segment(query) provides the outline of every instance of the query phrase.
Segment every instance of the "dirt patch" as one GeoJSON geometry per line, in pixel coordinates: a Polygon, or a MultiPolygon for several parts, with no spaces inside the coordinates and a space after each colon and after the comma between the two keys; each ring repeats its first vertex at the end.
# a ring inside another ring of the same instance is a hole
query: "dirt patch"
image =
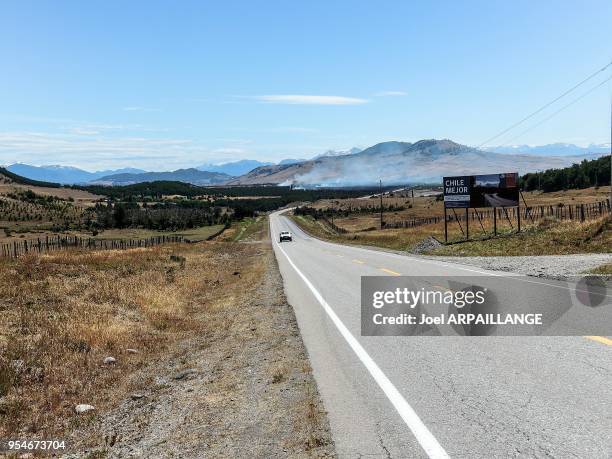
{"type": "Polygon", "coordinates": [[[234,304],[219,312],[224,328],[211,331],[210,335],[185,340],[172,358],[143,370],[133,377],[134,381],[151,381],[146,389],[134,392],[136,397],[127,397],[117,409],[97,420],[87,432],[96,432],[98,448],[109,457],[244,457],[333,456],[334,451],[326,419],[293,314],[283,295],[282,282],[272,254],[267,248],[262,251],[260,260],[266,264],[262,286],[250,297],[236,298],[234,304]]]}

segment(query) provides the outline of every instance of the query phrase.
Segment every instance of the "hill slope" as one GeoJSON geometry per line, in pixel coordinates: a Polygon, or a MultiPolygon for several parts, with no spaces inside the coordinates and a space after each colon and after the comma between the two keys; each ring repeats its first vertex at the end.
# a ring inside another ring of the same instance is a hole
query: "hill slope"
{"type": "Polygon", "coordinates": [[[484,151],[458,144],[447,139],[439,140],[432,139],[410,143],[393,141],[380,143],[357,153],[338,156],[323,157],[298,164],[260,167],[230,182],[232,184],[290,184],[310,186],[320,185],[329,186],[372,185],[382,178],[385,183],[412,183],[437,182],[445,175],[454,175],[518,171],[522,173],[554,167],[566,167],[583,159],[596,157],[597,155],[568,156],[560,157],[517,154],[502,154],[484,151]]]}
{"type": "Polygon", "coordinates": [[[100,177],[122,173],[141,173],[146,171],[140,169],[128,168],[90,172],[75,167],[54,165],[46,166],[33,166],[21,163],[15,163],[6,168],[11,172],[17,174],[23,177],[38,181],[51,182],[62,184],[80,184],[89,182],[100,178],[100,177]]]}
{"type": "Polygon", "coordinates": [[[223,184],[234,177],[223,173],[202,171],[192,168],[188,169],[181,169],[170,172],[151,172],[136,174],[131,173],[123,174],[118,174],[102,177],[92,182],[93,184],[112,185],[128,185],[137,183],[159,181],[177,181],[199,185],[223,184]]]}
{"type": "Polygon", "coordinates": [[[225,174],[232,176],[238,176],[243,175],[258,167],[270,165],[273,163],[246,159],[228,163],[214,165],[212,164],[205,164],[197,167],[198,170],[202,171],[215,172],[225,174]]]}

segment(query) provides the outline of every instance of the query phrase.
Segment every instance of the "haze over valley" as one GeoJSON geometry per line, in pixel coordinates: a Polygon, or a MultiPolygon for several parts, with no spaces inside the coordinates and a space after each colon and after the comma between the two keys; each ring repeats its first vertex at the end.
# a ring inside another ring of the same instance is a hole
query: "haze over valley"
{"type": "Polygon", "coordinates": [[[91,172],[68,166],[32,166],[18,163],[7,166],[9,171],[31,179],[64,184],[96,184],[110,186],[124,185],[161,180],[186,182],[196,185],[251,185],[262,184],[311,186],[351,186],[376,184],[382,177],[387,184],[424,183],[439,182],[443,175],[514,171],[523,173],[570,166],[585,159],[593,159],[607,154],[607,145],[595,145],[580,147],[570,144],[556,144],[537,146],[493,147],[485,151],[459,144],[447,139],[441,140],[429,139],[412,143],[396,141],[383,142],[364,149],[355,147],[343,150],[328,150],[309,159],[286,159],[277,163],[246,159],[219,164],[203,164],[196,167],[157,172],[131,168],[91,172]]]}

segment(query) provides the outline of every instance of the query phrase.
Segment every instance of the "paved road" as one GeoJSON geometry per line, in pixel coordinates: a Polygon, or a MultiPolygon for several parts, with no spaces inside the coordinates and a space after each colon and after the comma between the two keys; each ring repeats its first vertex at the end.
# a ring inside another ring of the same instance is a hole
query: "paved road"
{"type": "MultiPolygon", "coordinates": [[[[281,230],[291,230],[295,242],[274,245],[289,302],[293,305],[323,401],[328,414],[339,457],[444,457],[465,458],[522,457],[562,457],[611,458],[612,451],[612,341],[604,338],[597,341],[580,337],[461,337],[457,336],[381,337],[363,337],[360,333],[360,276],[389,275],[471,275],[488,272],[481,269],[324,242],[308,236],[287,218],[277,213],[270,217],[270,228],[274,241],[281,230]]],[[[519,295],[526,285],[509,279],[509,289],[519,295]]]]}

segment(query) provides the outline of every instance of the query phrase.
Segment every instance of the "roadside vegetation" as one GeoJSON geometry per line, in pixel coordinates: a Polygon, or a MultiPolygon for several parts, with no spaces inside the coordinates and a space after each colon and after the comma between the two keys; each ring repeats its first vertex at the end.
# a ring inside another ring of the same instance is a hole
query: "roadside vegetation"
{"type": "Polygon", "coordinates": [[[219,240],[236,242],[239,241],[248,241],[260,238],[261,234],[268,231],[267,222],[267,218],[264,216],[254,217],[246,218],[239,222],[235,222],[220,236],[219,240]]]}
{"type": "MultiPolygon", "coordinates": [[[[434,255],[477,256],[544,255],[555,255],[585,253],[612,253],[612,225],[609,217],[592,220],[581,223],[576,221],[559,221],[551,219],[529,224],[518,234],[508,226],[499,228],[499,236],[495,238],[484,238],[474,229],[473,241],[461,242],[463,235],[456,223],[449,224],[449,239],[458,242],[450,245],[443,245],[444,237],[443,223],[418,226],[413,228],[357,230],[349,233],[338,233],[324,220],[316,220],[310,216],[297,215],[292,217],[297,224],[313,236],[336,242],[360,245],[366,245],[403,251],[434,255]]],[[[344,226],[341,219],[339,225],[344,226]]]]}
{"type": "MultiPolygon", "coordinates": [[[[245,244],[223,237],[223,241],[168,245],[143,249],[96,251],[68,250],[46,254],[32,254],[0,263],[0,307],[4,319],[0,323],[0,438],[69,438],[77,449],[92,448],[101,458],[112,448],[135,447],[147,432],[147,424],[163,426],[154,433],[168,438],[177,433],[168,427],[168,420],[179,412],[158,412],[156,400],[171,397],[179,403],[185,382],[202,370],[204,380],[195,375],[191,384],[199,384],[185,407],[198,413],[198,425],[210,425],[210,430],[194,439],[205,444],[211,454],[222,454],[229,438],[245,452],[254,447],[246,432],[255,427],[249,418],[231,419],[235,412],[255,410],[259,435],[295,455],[333,455],[333,447],[325,417],[292,312],[282,296],[282,286],[269,244],[245,244]],[[91,405],[92,409],[78,415],[76,405],[91,405]],[[259,400],[258,407],[252,407],[252,396],[259,400]],[[223,431],[216,432],[216,425],[223,426],[223,431]],[[264,292],[267,298],[257,300],[264,292]]],[[[267,241],[267,219],[261,217],[234,224],[233,231],[244,228],[238,240],[267,241]]]]}
{"type": "Polygon", "coordinates": [[[612,276],[612,263],[608,263],[600,266],[589,271],[588,272],[588,273],[608,276],[612,276]]]}
{"type": "Polygon", "coordinates": [[[204,226],[191,229],[174,231],[160,231],[136,228],[116,229],[105,230],[92,238],[96,239],[120,240],[139,239],[144,239],[159,236],[184,236],[188,241],[195,242],[204,241],[218,233],[226,226],[224,225],[214,225],[210,226],[204,226]]]}
{"type": "Polygon", "coordinates": [[[500,237],[486,240],[468,242],[440,247],[430,251],[429,254],[442,255],[471,256],[502,256],[525,255],[563,255],[585,253],[612,253],[612,221],[609,217],[583,222],[568,221],[560,222],[553,219],[549,219],[528,227],[523,233],[510,233],[500,237]]]}

